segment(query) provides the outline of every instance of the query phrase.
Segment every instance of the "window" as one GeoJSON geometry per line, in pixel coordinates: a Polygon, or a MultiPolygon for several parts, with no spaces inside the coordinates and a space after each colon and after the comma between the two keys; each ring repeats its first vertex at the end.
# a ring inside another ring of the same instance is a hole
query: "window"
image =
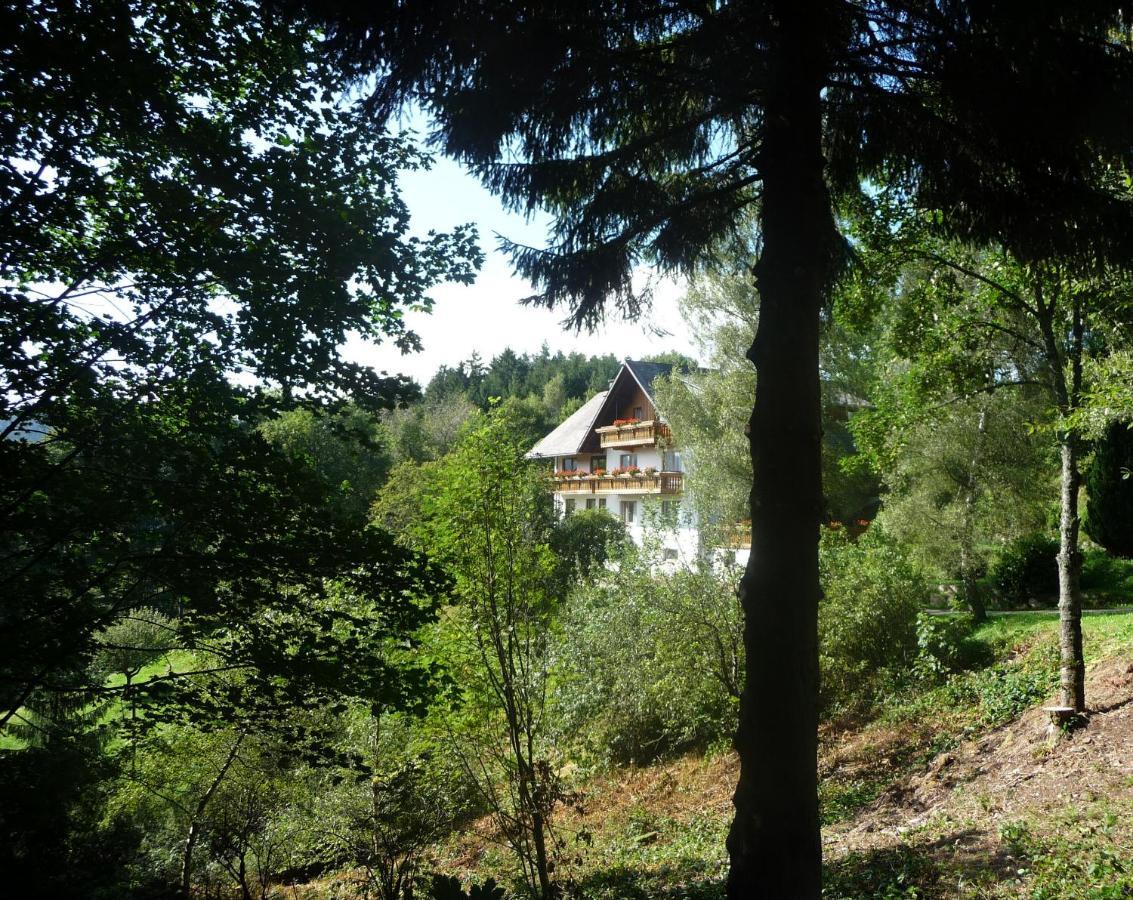
{"type": "Polygon", "coordinates": [[[664,451],[662,455],[662,471],[669,472],[683,472],[683,464],[680,453],[676,451],[664,451]]]}
{"type": "Polygon", "coordinates": [[[667,560],[674,560],[678,558],[678,550],[674,548],[664,548],[663,553],[663,558],[667,560]]]}
{"type": "Polygon", "coordinates": [[[562,461],[562,471],[568,471],[572,472],[577,471],[577,459],[570,457],[564,457],[562,461]]]}
{"type": "Polygon", "coordinates": [[[598,508],[603,510],[607,508],[607,502],[606,498],[598,498],[598,508]]]}
{"type": "Polygon", "coordinates": [[[680,510],[680,502],[675,500],[662,500],[662,515],[665,521],[673,524],[679,520],[680,510]]]}
{"type": "Polygon", "coordinates": [[[568,516],[574,513],[576,506],[576,499],[567,499],[564,501],[565,507],[565,515],[568,516]]]}
{"type": "Polygon", "coordinates": [[[636,501],[620,501],[620,508],[621,520],[627,524],[631,524],[635,521],[636,505],[636,501]]]}
{"type": "Polygon", "coordinates": [[[590,471],[593,472],[599,469],[606,470],[607,459],[605,455],[597,455],[590,458],[590,471]]]}
{"type": "Polygon", "coordinates": [[[621,453],[619,460],[619,464],[620,468],[637,467],[637,453],[621,453]]]}
{"type": "Polygon", "coordinates": [[[588,511],[596,508],[596,502],[597,502],[595,498],[587,498],[585,502],[585,507],[588,511]]]}
{"type": "Polygon", "coordinates": [[[643,411],[643,407],[638,406],[633,408],[633,418],[639,420],[639,421],[644,418],[643,411]]]}

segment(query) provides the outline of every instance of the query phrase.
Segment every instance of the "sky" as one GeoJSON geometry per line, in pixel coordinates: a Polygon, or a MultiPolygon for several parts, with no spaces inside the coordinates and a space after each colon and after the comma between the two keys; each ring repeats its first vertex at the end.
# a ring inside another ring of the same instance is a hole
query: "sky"
{"type": "Polygon", "coordinates": [[[508,346],[518,353],[538,352],[544,341],[554,351],[637,358],[671,349],[695,356],[677,305],[683,289],[677,281],[659,281],[654,288],[654,306],[635,324],[612,319],[593,334],[577,335],[561,326],[565,312],[520,306],[519,299],[534,292],[530,284],[512,273],[509,262],[496,248],[496,233],[530,245],[544,246],[546,218],[527,222],[523,216],[506,211],[496,199],[456,163],[441,156],[429,171],[403,173],[400,180],[401,194],[410,211],[412,232],[421,236],[431,229],[442,231],[470,221],[478,227],[480,244],[487,256],[474,285],[445,284],[429,292],[435,303],[432,314],[407,313],[406,322],[422,339],[423,352],[404,355],[390,344],[376,345],[355,338],[348,342],[345,353],[352,359],[391,373],[405,373],[425,385],[440,365],[454,366],[477,351],[485,363],[508,346]]]}

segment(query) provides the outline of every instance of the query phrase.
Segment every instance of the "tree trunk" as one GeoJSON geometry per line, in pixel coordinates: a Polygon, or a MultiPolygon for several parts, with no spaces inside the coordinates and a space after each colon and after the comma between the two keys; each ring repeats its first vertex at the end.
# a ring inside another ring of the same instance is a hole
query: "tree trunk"
{"type": "Polygon", "coordinates": [[[539,882],[541,900],[552,900],[554,894],[550,878],[549,864],[545,839],[545,827],[544,816],[535,802],[532,817],[532,834],[535,850],[537,874],[539,882]]]}
{"type": "Polygon", "coordinates": [[[760,299],[760,322],[749,356],[757,370],[757,390],[749,429],[753,466],[751,555],[741,584],[747,675],[741,699],[736,745],[741,771],[734,798],[735,815],[727,840],[731,864],[727,886],[728,898],[818,898],[821,888],[821,848],[817,786],[818,671],[817,618],[819,597],[818,532],[822,516],[820,394],[818,360],[820,312],[831,282],[836,233],[823,174],[820,95],[825,64],[813,45],[815,10],[785,3],[778,15],[759,164],[763,187],[761,213],[763,249],[755,270],[760,299]]]}
{"type": "Polygon", "coordinates": [[[1083,374],[1082,365],[1085,325],[1081,294],[1075,291],[1070,292],[1070,332],[1064,355],[1056,326],[1055,313],[1059,296],[1057,285],[1050,285],[1049,298],[1041,280],[1044,273],[1040,269],[1034,274],[1035,304],[1056,400],[1062,418],[1060,437],[1061,463],[1060,506],[1060,546],[1058,558],[1060,635],[1060,705],[1085,712],[1085,667],[1082,638],[1081,611],[1078,497],[1081,479],[1079,468],[1080,441],[1074,427],[1065,419],[1080,406],[1083,374]]]}
{"type": "Polygon", "coordinates": [[[246,852],[239,853],[238,880],[241,890],[241,894],[242,900],[252,900],[252,896],[250,888],[248,884],[246,865],[246,852]]]}
{"type": "Polygon", "coordinates": [[[1080,588],[1081,556],[1079,549],[1079,531],[1078,498],[1081,479],[1078,462],[1079,447],[1076,436],[1071,432],[1064,435],[1061,448],[1061,492],[1060,547],[1058,559],[1061,673],[1060,671],[1061,705],[1081,712],[1085,712],[1085,670],[1081,616],[1082,605],[1080,588]]]}
{"type": "Polygon", "coordinates": [[[242,731],[235,740],[221,767],[209,787],[199,801],[191,818],[182,853],[181,880],[181,892],[184,897],[189,897],[191,893],[192,860],[196,842],[199,835],[199,821],[234,761],[247,731],[242,731]]]}

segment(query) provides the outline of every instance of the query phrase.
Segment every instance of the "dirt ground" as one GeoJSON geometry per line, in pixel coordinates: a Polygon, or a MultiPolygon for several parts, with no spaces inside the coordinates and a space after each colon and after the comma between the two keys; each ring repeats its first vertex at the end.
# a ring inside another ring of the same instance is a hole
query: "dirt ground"
{"type": "Polygon", "coordinates": [[[930,837],[938,855],[963,868],[965,857],[973,868],[994,869],[1012,865],[998,831],[1002,824],[1022,820],[1065,827],[1065,810],[1084,809],[1103,800],[1128,805],[1133,799],[1133,658],[1110,658],[1088,672],[1087,694],[1092,706],[1085,726],[1068,733],[1050,727],[1047,714],[1040,708],[1032,708],[1018,720],[973,739],[935,757],[926,769],[897,782],[849,821],[824,829],[824,851],[829,860],[856,851],[879,851],[899,846],[915,833],[930,837]]]}

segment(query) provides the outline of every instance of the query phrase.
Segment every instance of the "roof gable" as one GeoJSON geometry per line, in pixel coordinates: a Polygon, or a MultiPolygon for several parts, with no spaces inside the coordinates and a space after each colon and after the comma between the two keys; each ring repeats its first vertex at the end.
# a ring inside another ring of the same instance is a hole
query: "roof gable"
{"type": "Polygon", "coordinates": [[[626,359],[611,383],[606,395],[606,401],[596,417],[598,421],[612,419],[614,414],[606,407],[616,402],[617,393],[626,380],[631,380],[639,386],[655,409],[657,405],[652,390],[654,381],[657,377],[669,374],[673,367],[669,364],[644,362],[626,359]]]}
{"type": "Polygon", "coordinates": [[[603,391],[596,394],[574,413],[557,426],[553,431],[542,439],[526,454],[527,458],[534,459],[575,454],[579,452],[590,433],[606,400],[608,391],[603,391]]]}
{"type": "Polygon", "coordinates": [[[639,361],[626,359],[623,365],[636,380],[651,402],[655,403],[653,391],[653,383],[656,378],[662,376],[668,376],[673,370],[673,364],[639,361]]]}
{"type": "Polygon", "coordinates": [[[654,381],[659,377],[670,374],[673,369],[671,364],[640,361],[626,359],[610,384],[609,389],[596,394],[532,448],[526,455],[529,459],[537,459],[571,455],[583,452],[596,424],[604,418],[613,420],[613,413],[608,407],[615,402],[618,394],[627,381],[636,383],[645,394],[651,404],[656,408],[653,392],[654,381]]]}

